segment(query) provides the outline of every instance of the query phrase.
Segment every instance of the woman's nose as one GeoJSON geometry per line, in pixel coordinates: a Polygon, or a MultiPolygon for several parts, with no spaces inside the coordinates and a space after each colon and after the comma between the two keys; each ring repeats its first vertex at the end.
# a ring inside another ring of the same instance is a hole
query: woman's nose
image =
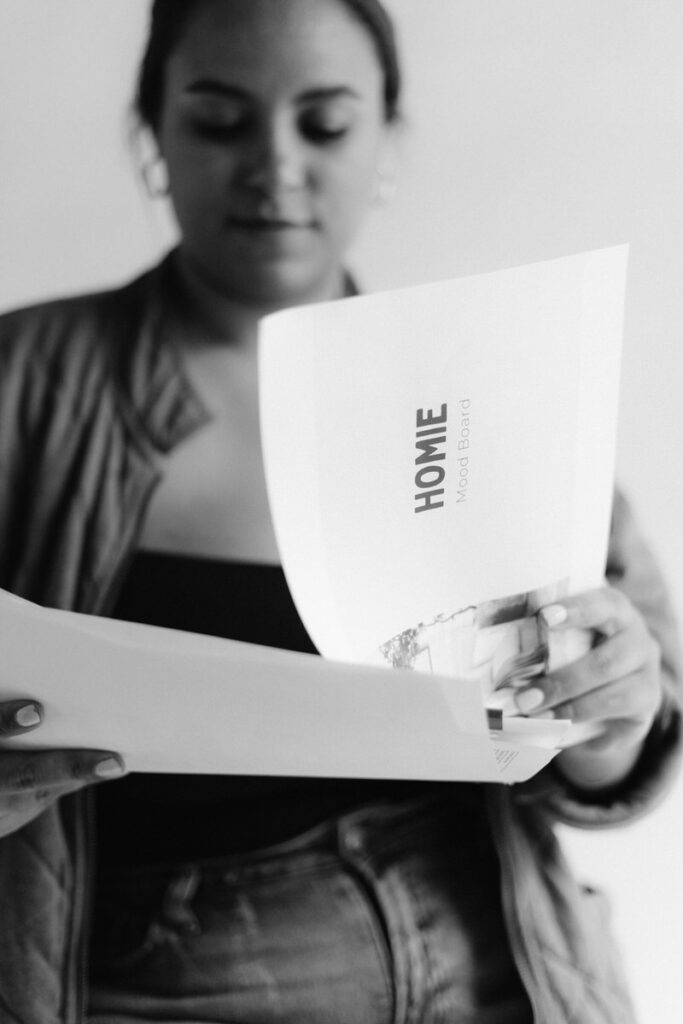
{"type": "Polygon", "coordinates": [[[306,179],[305,156],[293,132],[285,126],[274,124],[264,127],[254,145],[244,171],[244,184],[267,195],[302,188],[306,179]]]}

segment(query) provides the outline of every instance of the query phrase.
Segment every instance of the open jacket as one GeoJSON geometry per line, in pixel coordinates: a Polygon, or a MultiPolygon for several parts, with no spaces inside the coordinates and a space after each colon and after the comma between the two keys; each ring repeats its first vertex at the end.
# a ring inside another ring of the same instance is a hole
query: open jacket
{"type": "MultiPolygon", "coordinates": [[[[210,418],[187,379],[177,347],[165,328],[163,315],[171,274],[169,259],[122,289],[43,304],[0,316],[0,586],[30,600],[53,607],[103,615],[111,608],[135,545],[150,497],[162,475],[161,458],[210,418]]],[[[678,761],[681,717],[677,648],[671,613],[658,571],[637,532],[625,499],[616,496],[607,576],[643,611],[662,649],[665,700],[638,764],[626,782],[603,797],[573,791],[551,765],[528,783],[514,787],[481,785],[501,863],[503,901],[511,946],[539,1024],[627,1024],[634,1019],[609,939],[603,898],[573,881],[551,829],[555,820],[590,828],[617,825],[643,813],[666,789],[678,761]]],[[[25,827],[0,841],[0,1024],[79,1024],[83,1021],[93,838],[89,789],[61,800],[25,827]]]]}

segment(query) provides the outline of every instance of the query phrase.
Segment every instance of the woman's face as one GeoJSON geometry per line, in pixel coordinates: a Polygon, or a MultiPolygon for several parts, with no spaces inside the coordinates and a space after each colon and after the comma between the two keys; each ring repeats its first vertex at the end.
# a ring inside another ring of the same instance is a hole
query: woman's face
{"type": "Polygon", "coordinates": [[[383,73],[371,35],[339,0],[206,0],[192,19],[167,64],[158,142],[168,166],[171,196],[182,233],[181,253],[203,280],[232,299],[272,306],[295,304],[329,294],[339,285],[341,260],[371,199],[377,166],[390,130],[384,118],[383,73]]]}

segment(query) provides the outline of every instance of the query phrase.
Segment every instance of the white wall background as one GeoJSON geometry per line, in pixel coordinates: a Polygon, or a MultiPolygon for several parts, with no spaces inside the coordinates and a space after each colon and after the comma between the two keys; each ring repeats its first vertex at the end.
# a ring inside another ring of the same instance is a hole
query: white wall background
{"type": "MultiPolygon", "coordinates": [[[[389,0],[399,19],[406,60],[408,117],[399,194],[390,211],[376,213],[355,259],[367,286],[387,286],[488,270],[628,241],[631,247],[619,464],[620,475],[661,558],[683,619],[683,487],[676,462],[683,445],[679,392],[683,378],[683,72],[683,3],[671,0],[389,0]]],[[[0,308],[32,299],[117,282],[153,260],[172,235],[163,211],[143,196],[126,143],[125,115],[148,4],[145,0],[0,0],[0,308]]],[[[680,1024],[683,986],[678,954],[683,950],[683,888],[679,873],[683,857],[683,782],[658,811],[637,825],[607,834],[568,836],[569,849],[580,873],[603,884],[615,898],[617,926],[643,1024],[680,1024]]]]}

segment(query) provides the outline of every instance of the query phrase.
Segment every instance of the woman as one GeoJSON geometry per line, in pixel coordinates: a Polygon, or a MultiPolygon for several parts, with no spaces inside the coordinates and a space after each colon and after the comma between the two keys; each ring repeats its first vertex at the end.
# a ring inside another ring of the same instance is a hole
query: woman
{"type": "MultiPolygon", "coordinates": [[[[586,657],[524,691],[524,711],[602,720],[601,737],[561,755],[529,785],[513,788],[386,781],[129,776],[104,787],[90,784],[126,773],[116,751],[1,752],[0,765],[0,1021],[22,1022],[204,1021],[423,1022],[630,1021],[631,1012],[594,897],[580,890],[566,871],[550,827],[555,819],[590,827],[617,823],[641,812],[664,787],[676,761],[679,719],[672,623],[658,575],[621,498],[616,501],[608,573],[613,585],[545,609],[549,626],[585,625],[601,640],[586,657]]],[[[0,586],[44,604],[153,622],[301,650],[313,650],[285,588],[265,496],[256,417],[255,343],[258,320],[268,310],[350,294],[343,256],[380,183],[399,109],[400,78],[391,24],[377,0],[156,0],[139,83],[137,110],[156,140],[162,162],[149,173],[173,201],[181,231],[180,245],[161,265],[123,289],[6,314],[0,324],[0,586]]],[[[40,726],[42,708],[29,699],[1,704],[2,732],[10,738],[40,726]]]]}

